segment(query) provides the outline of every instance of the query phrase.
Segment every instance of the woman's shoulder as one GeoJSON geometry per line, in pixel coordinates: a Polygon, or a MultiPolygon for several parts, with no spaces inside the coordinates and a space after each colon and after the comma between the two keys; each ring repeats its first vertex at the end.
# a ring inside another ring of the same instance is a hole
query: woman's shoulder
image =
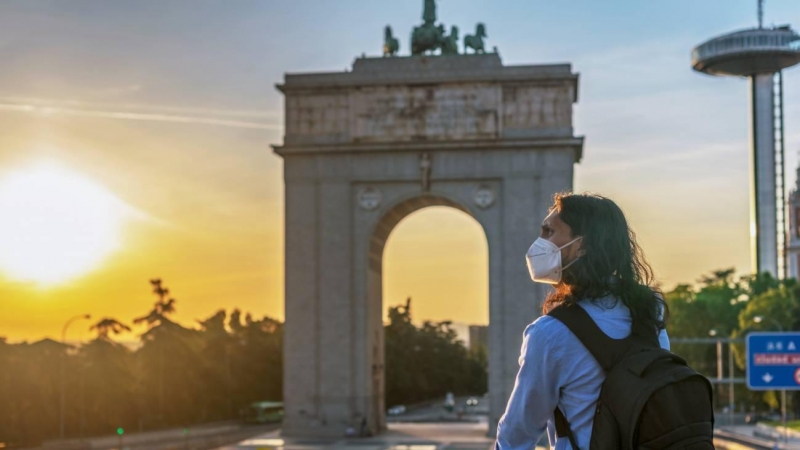
{"type": "Polygon", "coordinates": [[[588,352],[578,339],[565,324],[551,316],[543,315],[535,320],[525,328],[521,357],[521,363],[523,358],[532,358],[554,364],[571,364],[584,358],[588,352]]]}
{"type": "MultiPolygon", "coordinates": [[[[603,315],[611,314],[614,315],[629,315],[630,313],[627,307],[619,299],[610,296],[592,300],[588,299],[578,301],[577,305],[581,306],[596,322],[598,314],[603,315]]],[[[524,334],[526,336],[533,336],[534,334],[541,337],[563,334],[569,334],[569,328],[556,318],[545,314],[539,317],[526,327],[524,334]]]]}
{"type": "Polygon", "coordinates": [[[524,337],[530,340],[547,341],[557,341],[559,335],[568,334],[569,332],[568,328],[563,323],[551,316],[546,315],[542,315],[527,326],[523,334],[524,337]]]}

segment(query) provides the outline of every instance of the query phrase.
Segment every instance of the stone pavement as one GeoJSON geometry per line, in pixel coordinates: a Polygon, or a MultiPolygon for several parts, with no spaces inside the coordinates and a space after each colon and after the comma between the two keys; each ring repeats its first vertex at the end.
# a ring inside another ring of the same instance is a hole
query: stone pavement
{"type": "Polygon", "coordinates": [[[763,426],[745,425],[736,425],[732,426],[727,426],[717,427],[718,430],[732,433],[738,436],[743,436],[765,446],[789,450],[800,450],[800,439],[795,432],[786,439],[782,433],[782,429],[777,429],[763,426]]]}
{"type": "Polygon", "coordinates": [[[328,440],[309,438],[281,438],[278,430],[243,441],[235,445],[222,447],[217,450],[413,450],[490,450],[493,446],[495,440],[486,437],[487,423],[390,423],[387,431],[378,436],[367,438],[328,440]]]}

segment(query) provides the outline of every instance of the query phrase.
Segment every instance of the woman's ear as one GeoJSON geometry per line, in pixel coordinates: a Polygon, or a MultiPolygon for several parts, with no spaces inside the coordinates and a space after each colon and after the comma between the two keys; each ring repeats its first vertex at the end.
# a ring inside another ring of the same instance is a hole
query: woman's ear
{"type": "Polygon", "coordinates": [[[576,241],[574,245],[576,246],[575,253],[576,257],[581,257],[585,255],[586,253],[584,246],[583,247],[584,241],[584,237],[580,236],[578,240],[576,241]]]}

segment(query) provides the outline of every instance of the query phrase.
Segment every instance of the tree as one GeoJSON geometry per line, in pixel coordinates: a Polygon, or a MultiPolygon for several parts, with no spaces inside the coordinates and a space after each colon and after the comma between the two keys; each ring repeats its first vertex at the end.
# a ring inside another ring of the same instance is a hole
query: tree
{"type": "Polygon", "coordinates": [[[158,278],[156,279],[151,279],[150,283],[153,287],[153,292],[159,297],[153,308],[147,315],[134,319],[134,324],[146,323],[150,327],[172,322],[167,317],[169,314],[173,314],[176,310],[176,300],[173,298],[166,299],[169,293],[169,289],[162,285],[162,280],[158,278]]]}
{"type": "Polygon", "coordinates": [[[134,319],[134,324],[145,323],[149,329],[141,336],[144,344],[140,357],[148,357],[153,356],[157,362],[156,379],[156,386],[158,413],[158,422],[162,422],[165,418],[165,354],[169,352],[169,341],[175,342],[174,336],[169,335],[179,334],[184,329],[170,320],[167,316],[174,313],[176,309],[176,302],[174,298],[168,298],[169,290],[162,282],[160,278],[150,279],[152,291],[158,298],[153,308],[147,315],[134,319]]]}
{"type": "MultiPolygon", "coordinates": [[[[670,310],[670,317],[666,327],[671,338],[705,338],[711,335],[728,336],[738,327],[738,315],[745,305],[747,286],[746,280],[734,279],[734,269],[717,270],[710,275],[701,277],[699,289],[683,283],[664,295],[670,310]]],[[[713,345],[677,344],[672,344],[672,351],[684,357],[690,365],[700,372],[711,377],[716,376],[716,350],[713,345]]]]}
{"type": "Polygon", "coordinates": [[[97,339],[105,340],[106,341],[110,340],[109,334],[118,335],[125,331],[131,331],[131,328],[115,319],[111,318],[104,318],[90,327],[90,331],[97,331],[97,339]]]}
{"type": "Polygon", "coordinates": [[[111,334],[117,335],[132,328],[113,318],[104,318],[89,328],[97,333],[96,338],[81,348],[75,362],[79,367],[77,398],[71,402],[73,413],[69,416],[78,420],[80,436],[102,434],[120,427],[132,428],[136,423],[140,412],[137,406],[136,393],[137,383],[134,356],[129,349],[111,339],[111,334]]]}
{"type": "Polygon", "coordinates": [[[0,338],[0,367],[13,367],[15,370],[0,370],[0,398],[4,399],[0,413],[0,441],[18,447],[38,447],[43,440],[56,438],[59,433],[58,408],[53,408],[59,397],[59,371],[52,370],[53,359],[66,354],[68,385],[78,387],[67,391],[66,413],[68,437],[109,434],[119,427],[129,430],[193,425],[210,421],[236,419],[241,411],[255,401],[282,400],[283,323],[269,317],[255,318],[236,309],[229,314],[221,310],[203,320],[194,328],[185,327],[170,319],[178,304],[159,278],[149,283],[157,299],[151,310],[136,321],[147,328],[140,335],[141,345],[134,350],[114,341],[114,337],[131,329],[124,323],[114,318],[106,317],[90,326],[96,337],[78,349],[48,339],[32,344],[10,344],[0,338]]]}
{"type": "Polygon", "coordinates": [[[233,415],[234,410],[233,391],[234,384],[232,368],[232,353],[235,340],[226,328],[227,313],[223,310],[219,310],[212,316],[204,320],[198,321],[201,327],[204,344],[202,352],[204,364],[201,370],[207,371],[203,381],[208,384],[209,400],[212,412],[233,415]]]}
{"type": "Polygon", "coordinates": [[[445,396],[448,391],[457,394],[483,394],[487,388],[487,369],[485,352],[469,352],[457,336],[449,321],[437,322],[425,321],[420,328],[412,324],[411,301],[409,297],[404,305],[389,308],[389,323],[385,326],[386,394],[386,405],[393,405],[419,402],[445,396]]]}
{"type": "Polygon", "coordinates": [[[283,370],[283,324],[275,319],[265,316],[260,319],[253,319],[248,313],[243,327],[234,332],[236,344],[232,353],[232,369],[236,375],[236,396],[239,407],[244,407],[250,402],[257,400],[282,400],[283,370]]]}
{"type": "Polygon", "coordinates": [[[797,329],[800,321],[800,302],[798,298],[798,285],[792,280],[786,283],[765,291],[751,298],[738,316],[738,334],[742,335],[751,331],[773,331],[797,329]],[[756,317],[768,318],[757,323],[756,317]]]}
{"type": "MultiPolygon", "coordinates": [[[[795,280],[778,280],[767,273],[756,274],[735,278],[733,269],[717,270],[700,278],[698,287],[679,285],[665,296],[670,309],[668,329],[671,338],[707,337],[711,334],[722,337],[740,338],[752,331],[777,329],[770,319],[757,324],[754,319],[757,315],[779,321],[783,330],[800,329],[800,309],[797,305],[800,294],[795,280]]],[[[694,368],[710,377],[716,376],[716,350],[714,345],[686,344],[673,343],[672,351],[684,357],[694,368]]],[[[773,407],[777,405],[774,395],[748,391],[743,385],[735,388],[736,397],[763,408],[768,405],[773,407]]],[[[734,344],[733,348],[736,361],[735,377],[743,376],[745,365],[743,344],[734,344]]],[[[724,385],[716,389],[728,389],[724,385]]],[[[795,404],[800,406],[799,396],[795,404]]]]}

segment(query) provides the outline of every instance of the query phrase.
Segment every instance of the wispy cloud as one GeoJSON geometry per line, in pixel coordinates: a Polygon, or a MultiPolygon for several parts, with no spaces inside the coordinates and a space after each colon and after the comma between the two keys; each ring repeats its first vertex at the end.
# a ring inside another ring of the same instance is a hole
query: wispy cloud
{"type": "Polygon", "coordinates": [[[276,130],[282,129],[282,125],[274,120],[280,115],[276,112],[262,110],[235,110],[212,108],[193,108],[158,105],[102,103],[92,103],[75,100],[55,100],[26,97],[0,97],[0,111],[34,114],[41,116],[75,116],[108,119],[165,122],[220,126],[225,127],[276,130]],[[274,119],[271,122],[242,119],[260,119],[274,119]]]}
{"type": "Polygon", "coordinates": [[[736,152],[736,148],[729,145],[713,144],[708,144],[677,153],[665,154],[658,154],[652,157],[622,158],[616,161],[607,163],[597,163],[580,168],[583,174],[596,174],[617,171],[624,171],[639,167],[657,165],[661,166],[668,163],[702,160],[710,156],[728,155],[736,152]]]}

